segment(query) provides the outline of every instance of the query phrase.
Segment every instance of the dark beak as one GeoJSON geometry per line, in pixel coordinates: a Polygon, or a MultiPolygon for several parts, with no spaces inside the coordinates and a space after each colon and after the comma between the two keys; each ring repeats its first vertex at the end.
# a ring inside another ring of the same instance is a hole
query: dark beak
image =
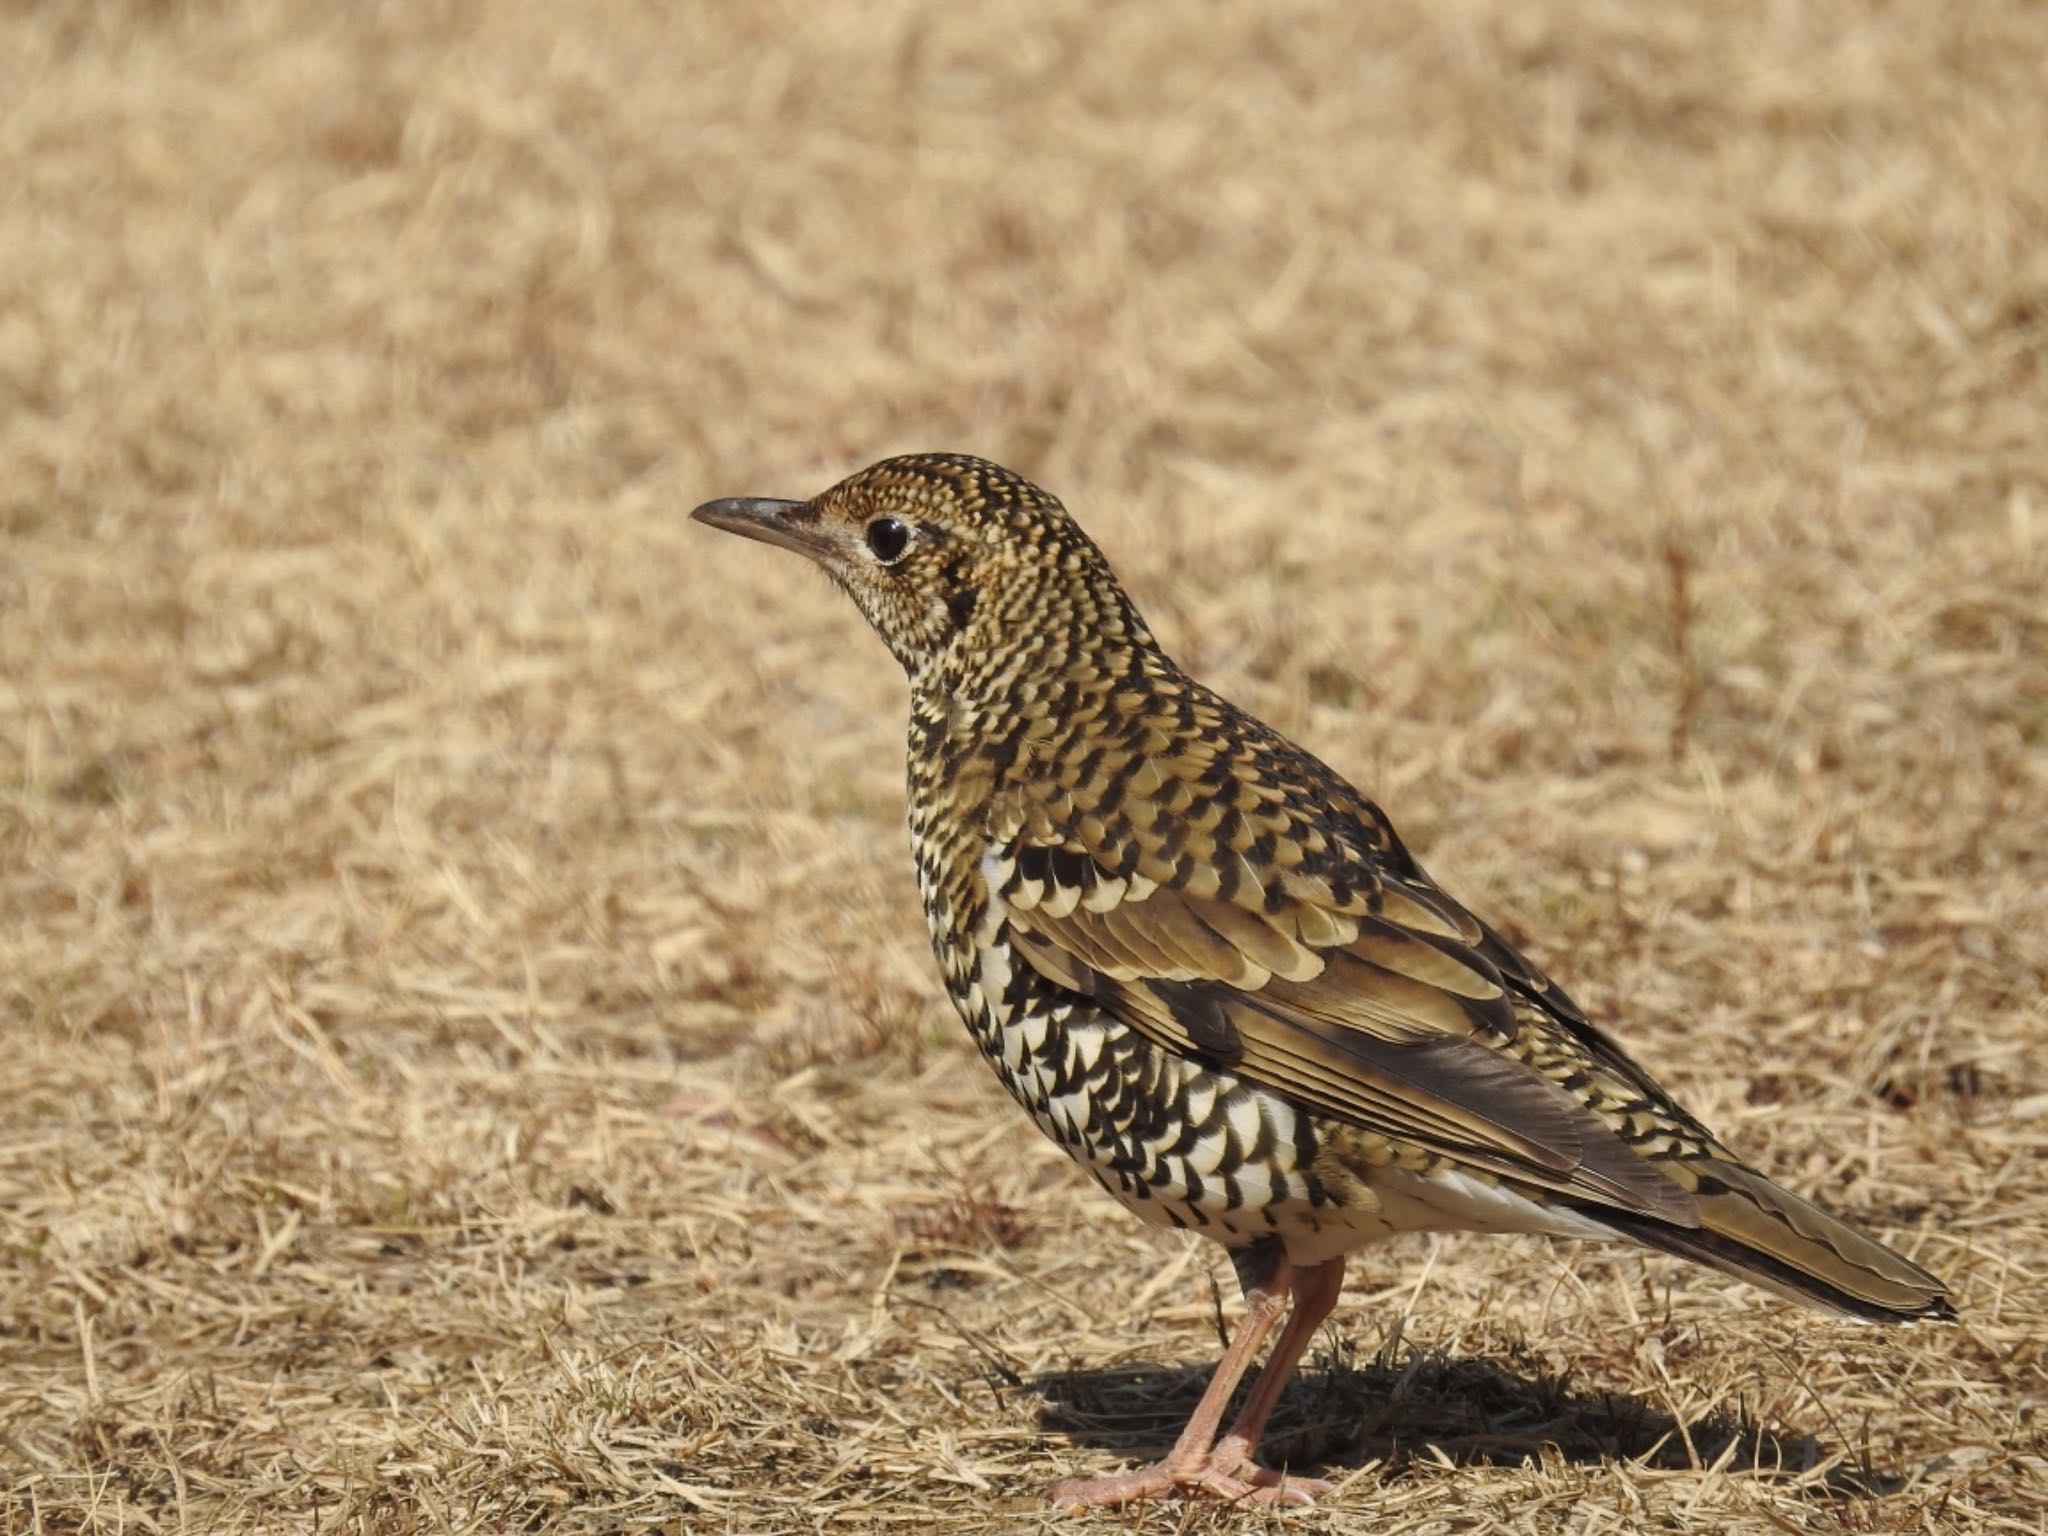
{"type": "Polygon", "coordinates": [[[778,499],[739,497],[711,501],[696,508],[691,515],[693,519],[742,536],[795,551],[815,559],[827,553],[828,544],[817,532],[818,515],[810,503],[778,499]]]}

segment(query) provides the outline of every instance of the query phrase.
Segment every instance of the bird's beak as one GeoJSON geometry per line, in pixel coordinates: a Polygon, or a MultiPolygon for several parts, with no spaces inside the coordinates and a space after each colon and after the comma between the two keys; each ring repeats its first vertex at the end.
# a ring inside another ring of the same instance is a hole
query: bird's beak
{"type": "Polygon", "coordinates": [[[690,516],[696,521],[755,540],[786,548],[816,560],[823,557],[829,550],[829,542],[818,533],[818,513],[811,503],[778,499],[738,497],[711,501],[696,508],[690,516]]]}

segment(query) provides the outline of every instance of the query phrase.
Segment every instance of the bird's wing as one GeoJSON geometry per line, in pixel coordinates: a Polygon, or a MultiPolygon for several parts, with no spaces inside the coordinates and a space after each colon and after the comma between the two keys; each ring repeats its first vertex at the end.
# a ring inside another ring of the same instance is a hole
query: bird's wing
{"type": "MultiPolygon", "coordinates": [[[[1701,1220],[1692,1192],[1630,1143],[1647,1122],[1654,1131],[1669,1100],[1513,949],[1427,879],[1370,804],[1354,798],[1350,806],[1320,806],[1322,857],[1302,858],[1259,832],[1256,812],[1219,839],[1200,827],[1155,850],[1107,836],[1101,817],[1014,816],[982,868],[1019,950],[1041,976],[1100,1005],[1164,1047],[1213,1060],[1318,1112],[1536,1185],[1689,1228],[1701,1220]]],[[[1303,827],[1278,814],[1263,830],[1299,837],[1303,827]]]]}

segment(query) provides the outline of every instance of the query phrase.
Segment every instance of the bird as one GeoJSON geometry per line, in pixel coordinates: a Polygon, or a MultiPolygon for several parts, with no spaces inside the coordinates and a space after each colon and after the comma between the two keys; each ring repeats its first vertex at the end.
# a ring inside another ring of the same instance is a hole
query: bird
{"type": "Polygon", "coordinates": [[[947,996],[1007,1092],[1095,1183],[1143,1220],[1212,1238],[1228,1251],[1246,1311],[1182,1433],[1155,1465],[1055,1484],[1049,1497],[1064,1510],[1180,1497],[1310,1504],[1331,1485],[1264,1465],[1257,1451],[1270,1414],[1340,1293],[1348,1254],[1396,1233],[1467,1230],[1630,1241],[1708,1265],[1832,1313],[1880,1323],[1955,1318],[1944,1281],[1743,1163],[1535,964],[1425,873],[1380,808],[1324,762],[1194,679],[1168,656],[1098,547],[1054,496],[1013,471],[962,453],[885,458],[808,500],[728,497],[695,508],[696,521],[807,557],[850,597],[908,675],[907,809],[916,881],[947,996]],[[1228,1427],[1222,1416],[1274,1330],[1279,1334],[1228,1427]]]}

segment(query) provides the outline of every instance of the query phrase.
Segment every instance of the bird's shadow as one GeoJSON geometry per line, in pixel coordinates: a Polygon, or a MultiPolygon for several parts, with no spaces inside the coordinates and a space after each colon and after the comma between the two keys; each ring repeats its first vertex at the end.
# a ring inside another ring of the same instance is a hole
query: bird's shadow
{"type": "MultiPolygon", "coordinates": [[[[1330,1476],[1376,1462],[1393,1479],[1419,1461],[1456,1465],[1515,1466],[1557,1459],[1577,1465],[1627,1461],[1662,1470],[1707,1467],[1788,1479],[1825,1499],[1895,1494],[1910,1481],[1903,1473],[1873,1465],[1867,1453],[1840,1457],[1815,1434],[1763,1427],[1743,1408],[1719,1411],[1685,1422],[1640,1396],[1583,1389],[1518,1357],[1470,1358],[1389,1349],[1364,1360],[1341,1341],[1292,1384],[1273,1418],[1260,1455],[1268,1464],[1330,1476]]],[[[1213,1365],[1142,1365],[1041,1375],[1030,1384],[1045,1398],[1041,1424],[1082,1444],[1148,1460],[1164,1453],[1208,1382],[1213,1365]]]]}

